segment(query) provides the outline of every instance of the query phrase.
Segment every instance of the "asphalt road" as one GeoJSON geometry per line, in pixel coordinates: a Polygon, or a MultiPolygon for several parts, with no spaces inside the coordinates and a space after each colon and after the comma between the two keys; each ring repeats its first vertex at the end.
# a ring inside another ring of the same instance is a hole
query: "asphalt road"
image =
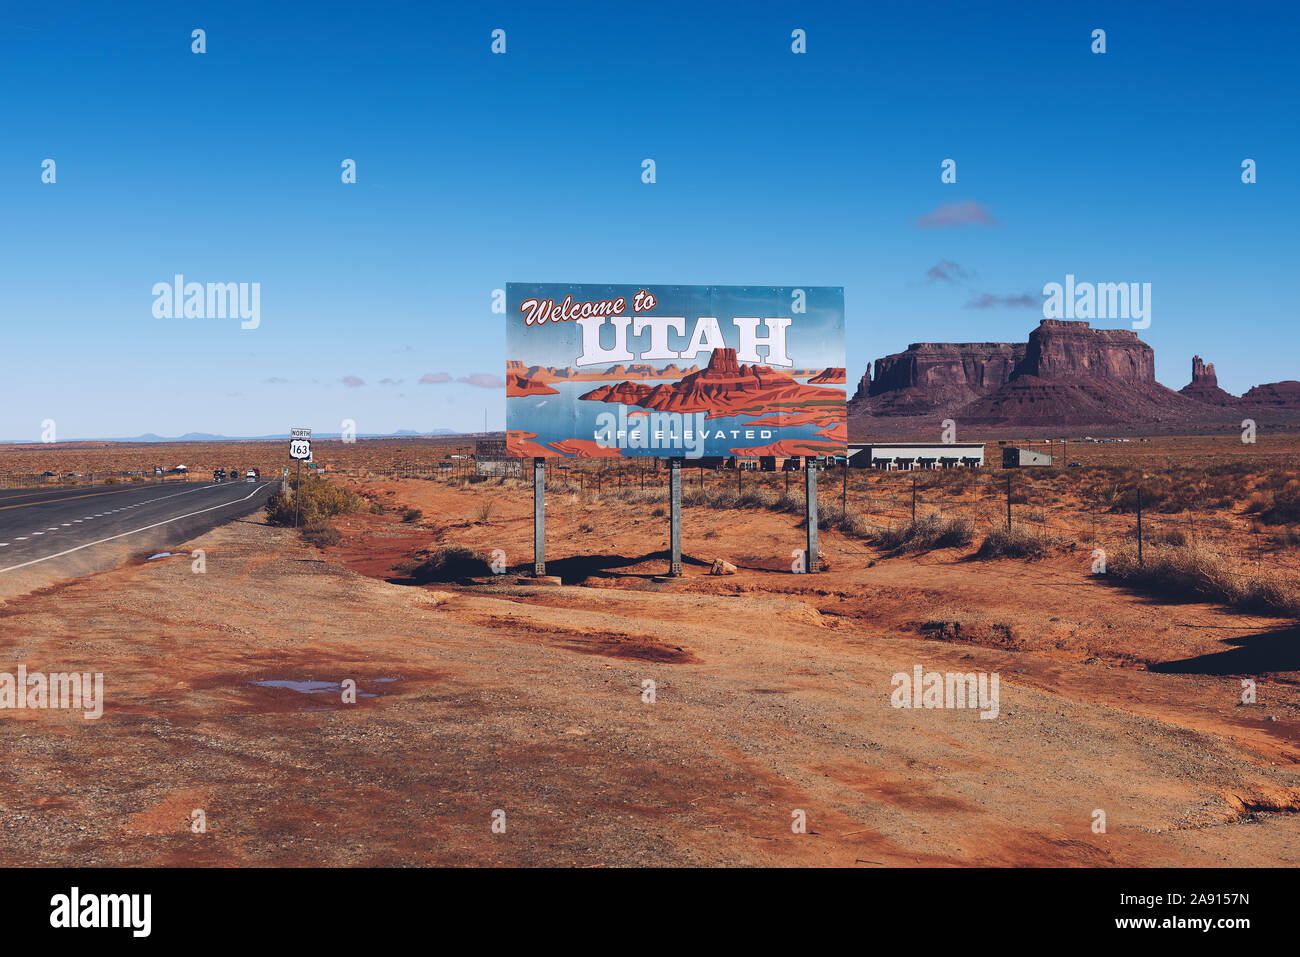
{"type": "Polygon", "coordinates": [[[13,593],[17,578],[56,579],[98,571],[165,545],[176,545],[263,506],[279,481],[238,481],[222,483],[181,483],[0,490],[0,593],[13,593]]]}

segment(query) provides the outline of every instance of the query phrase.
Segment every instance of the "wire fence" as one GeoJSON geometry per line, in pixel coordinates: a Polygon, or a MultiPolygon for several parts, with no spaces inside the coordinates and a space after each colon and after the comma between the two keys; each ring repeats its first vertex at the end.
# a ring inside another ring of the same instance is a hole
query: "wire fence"
{"type": "MultiPolygon", "coordinates": [[[[1265,522],[1244,509],[1249,496],[1243,488],[1232,503],[1205,501],[1175,509],[1176,499],[1146,492],[1143,482],[1117,475],[1113,481],[1082,481],[1080,471],[1060,468],[1026,469],[988,467],[980,469],[881,471],[835,466],[819,470],[819,504],[823,516],[854,518],[866,526],[891,531],[929,516],[968,521],[977,540],[996,528],[1026,528],[1049,544],[1107,551],[1131,544],[1149,555],[1151,549],[1167,545],[1201,545],[1238,564],[1244,573],[1264,566],[1300,579],[1300,526],[1265,522]]],[[[547,459],[544,464],[545,488],[611,500],[635,490],[661,490],[666,500],[670,469],[666,460],[609,458],[605,459],[547,459]]],[[[685,508],[708,506],[709,496],[692,496],[691,491],[752,493],[762,488],[788,512],[791,495],[803,500],[803,471],[774,472],[692,465],[687,461],[681,469],[685,508]]],[[[518,459],[519,467],[507,469],[468,456],[373,470],[351,469],[338,473],[349,477],[440,480],[466,487],[487,482],[510,484],[526,495],[532,484],[532,462],[518,459]]]]}

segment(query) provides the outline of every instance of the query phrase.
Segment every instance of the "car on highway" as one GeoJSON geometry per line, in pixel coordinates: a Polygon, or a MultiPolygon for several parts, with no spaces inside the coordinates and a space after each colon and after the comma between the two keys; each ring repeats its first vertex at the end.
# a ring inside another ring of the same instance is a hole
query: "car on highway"
{"type": "Polygon", "coordinates": [[[213,482],[223,482],[226,478],[226,473],[224,469],[218,469],[213,471],[213,482]]]}
{"type": "Polygon", "coordinates": [[[255,482],[259,477],[258,470],[251,469],[246,472],[246,482],[255,482]]]}

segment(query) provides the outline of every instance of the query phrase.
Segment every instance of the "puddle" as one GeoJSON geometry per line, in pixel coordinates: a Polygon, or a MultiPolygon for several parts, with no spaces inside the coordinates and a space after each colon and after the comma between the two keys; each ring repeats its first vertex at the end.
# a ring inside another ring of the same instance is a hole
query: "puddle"
{"type": "Polygon", "coordinates": [[[148,557],[145,561],[152,561],[158,559],[169,557],[172,557],[185,554],[183,553],[161,552],[148,557]]]}
{"type": "MultiPolygon", "coordinates": [[[[261,687],[284,688],[305,694],[342,694],[342,682],[333,682],[310,680],[298,680],[276,679],[270,680],[251,681],[250,684],[261,687]]],[[[360,698],[368,698],[379,697],[374,693],[369,693],[358,690],[356,695],[360,698]]],[[[394,681],[397,679],[374,679],[378,681],[394,681]]]]}

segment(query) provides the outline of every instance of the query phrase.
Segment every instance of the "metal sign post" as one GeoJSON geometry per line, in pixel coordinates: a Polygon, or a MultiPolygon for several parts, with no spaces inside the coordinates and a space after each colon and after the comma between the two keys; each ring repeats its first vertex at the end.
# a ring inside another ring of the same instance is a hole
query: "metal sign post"
{"type": "Polygon", "coordinates": [[[533,458],[534,512],[534,577],[545,577],[544,543],[545,539],[545,458],[538,456],[533,458]]]}
{"type": "Polygon", "coordinates": [[[291,428],[289,456],[297,461],[294,497],[295,503],[295,528],[299,527],[299,506],[301,490],[301,470],[302,460],[311,458],[311,428],[291,428]]]}
{"type": "Polygon", "coordinates": [[[818,552],[817,470],[816,460],[809,456],[806,465],[807,534],[807,544],[805,556],[807,573],[816,573],[820,571],[820,564],[818,552]]]}
{"type": "Polygon", "coordinates": [[[681,553],[681,490],[682,460],[674,457],[670,462],[670,565],[669,574],[673,577],[681,577],[683,573],[681,553]]]}

